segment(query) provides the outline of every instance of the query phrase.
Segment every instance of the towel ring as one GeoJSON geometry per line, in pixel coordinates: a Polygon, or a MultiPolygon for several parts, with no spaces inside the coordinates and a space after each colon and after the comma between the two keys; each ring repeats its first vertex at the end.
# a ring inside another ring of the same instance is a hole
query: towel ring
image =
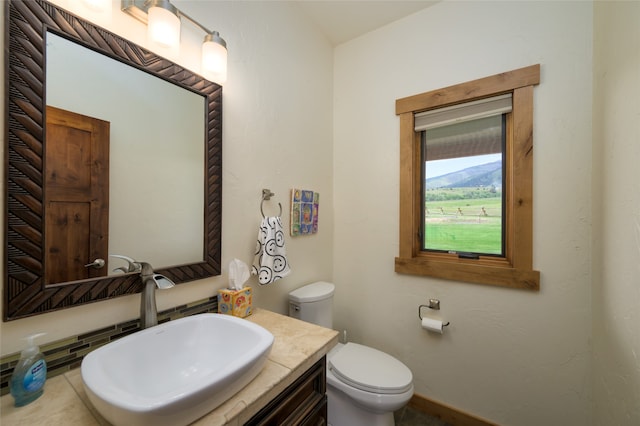
{"type": "MultiPolygon", "coordinates": [[[[276,195],[273,193],[268,189],[263,189],[262,192],[262,200],[260,206],[260,210],[263,218],[265,218],[266,217],[263,210],[263,204],[265,200],[270,200],[272,196],[276,195]]],[[[282,216],[282,207],[281,203],[278,203],[280,214],[279,212],[279,216],[282,216]]]]}

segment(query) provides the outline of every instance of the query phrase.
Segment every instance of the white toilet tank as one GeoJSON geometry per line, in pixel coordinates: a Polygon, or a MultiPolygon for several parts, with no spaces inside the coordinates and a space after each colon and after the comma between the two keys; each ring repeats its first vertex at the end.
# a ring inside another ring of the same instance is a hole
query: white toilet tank
{"type": "Polygon", "coordinates": [[[334,284],[320,281],[309,284],[299,288],[289,293],[289,316],[308,322],[329,328],[332,328],[332,308],[333,296],[335,288],[334,284]]]}

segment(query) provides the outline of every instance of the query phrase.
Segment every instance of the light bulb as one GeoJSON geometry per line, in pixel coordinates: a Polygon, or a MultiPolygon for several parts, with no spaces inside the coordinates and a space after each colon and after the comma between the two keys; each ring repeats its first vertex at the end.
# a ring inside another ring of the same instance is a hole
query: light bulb
{"type": "Polygon", "coordinates": [[[227,75],[227,53],[226,44],[224,40],[220,38],[218,33],[215,32],[206,36],[202,48],[202,68],[204,76],[218,83],[222,83],[226,81],[227,75]]]}
{"type": "Polygon", "coordinates": [[[153,41],[165,47],[175,47],[179,45],[180,41],[180,18],[171,11],[159,6],[154,6],[148,9],[148,37],[153,41]]]}

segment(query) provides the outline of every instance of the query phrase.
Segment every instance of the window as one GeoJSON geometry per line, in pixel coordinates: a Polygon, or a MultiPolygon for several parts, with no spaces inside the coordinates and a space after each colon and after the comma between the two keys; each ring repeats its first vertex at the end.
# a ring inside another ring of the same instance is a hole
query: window
{"type": "Polygon", "coordinates": [[[396,272],[470,282],[539,290],[539,272],[532,269],[532,254],[533,86],[539,84],[539,64],[489,77],[397,100],[396,111],[400,118],[400,252],[395,262],[396,272]]]}
{"type": "Polygon", "coordinates": [[[506,116],[511,110],[511,94],[495,97],[429,111],[415,115],[415,131],[420,133],[421,166],[423,174],[420,180],[420,205],[423,209],[421,225],[421,251],[447,252],[474,258],[480,255],[504,256],[505,241],[504,186],[504,157],[506,142],[506,116]]]}

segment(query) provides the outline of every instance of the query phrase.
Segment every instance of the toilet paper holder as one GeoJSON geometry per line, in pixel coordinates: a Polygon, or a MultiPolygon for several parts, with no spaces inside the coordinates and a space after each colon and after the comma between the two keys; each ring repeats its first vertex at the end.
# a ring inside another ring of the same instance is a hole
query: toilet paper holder
{"type": "MultiPolygon", "coordinates": [[[[440,301],[437,299],[430,299],[428,305],[425,304],[419,305],[418,310],[418,315],[420,320],[422,321],[422,308],[427,308],[435,310],[440,310],[440,301]]],[[[448,326],[451,322],[447,322],[442,324],[444,326],[448,326]]]]}

